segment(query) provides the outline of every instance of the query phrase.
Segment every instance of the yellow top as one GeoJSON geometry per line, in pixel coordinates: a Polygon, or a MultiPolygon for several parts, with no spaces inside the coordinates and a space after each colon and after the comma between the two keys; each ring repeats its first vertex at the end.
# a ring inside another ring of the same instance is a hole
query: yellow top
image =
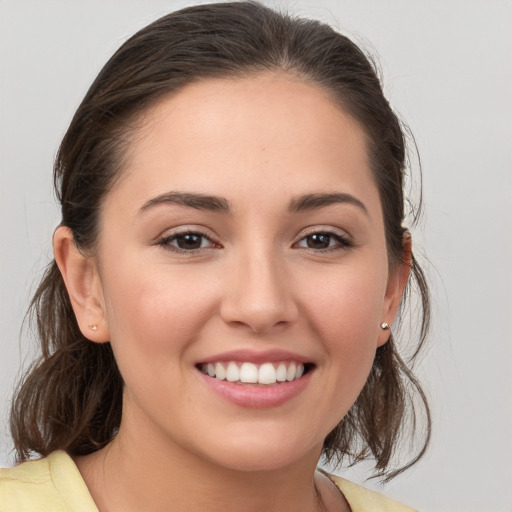
{"type": "MultiPolygon", "coordinates": [[[[69,455],[63,451],[57,451],[44,458],[39,460],[27,462],[15,467],[7,469],[0,469],[0,512],[99,512],[85,484],[77,467],[69,455]]],[[[398,503],[386,497],[338,477],[330,477],[346,498],[353,512],[414,512],[414,510],[398,503]]]]}

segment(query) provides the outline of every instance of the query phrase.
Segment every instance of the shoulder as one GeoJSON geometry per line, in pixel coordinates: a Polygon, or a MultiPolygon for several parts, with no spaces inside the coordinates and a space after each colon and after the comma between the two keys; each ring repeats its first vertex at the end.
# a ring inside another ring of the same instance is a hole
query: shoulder
{"type": "Polygon", "coordinates": [[[331,475],[328,475],[345,497],[349,504],[353,512],[417,512],[416,510],[406,506],[379,493],[367,489],[342,478],[331,475]]]}
{"type": "Polygon", "coordinates": [[[79,510],[83,512],[98,512],[76,466],[71,458],[64,451],[57,451],[42,459],[26,462],[12,468],[0,469],[0,512],[73,512],[79,510]]]}

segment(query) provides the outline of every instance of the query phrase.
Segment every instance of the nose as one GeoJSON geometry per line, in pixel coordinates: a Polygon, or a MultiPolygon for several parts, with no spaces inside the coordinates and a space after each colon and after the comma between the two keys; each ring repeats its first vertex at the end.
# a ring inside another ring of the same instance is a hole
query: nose
{"type": "Polygon", "coordinates": [[[226,292],[223,297],[220,312],[223,319],[226,323],[237,326],[243,326],[255,333],[266,333],[277,328],[281,328],[294,322],[298,317],[299,313],[293,290],[293,283],[286,268],[286,264],[270,251],[256,253],[242,254],[237,257],[235,262],[229,270],[227,281],[226,292]]]}

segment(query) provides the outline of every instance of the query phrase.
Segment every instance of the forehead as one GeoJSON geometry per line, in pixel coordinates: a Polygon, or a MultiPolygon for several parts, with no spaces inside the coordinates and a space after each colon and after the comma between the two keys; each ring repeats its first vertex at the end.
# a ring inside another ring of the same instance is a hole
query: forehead
{"type": "MultiPolygon", "coordinates": [[[[168,135],[172,135],[170,123],[171,118],[176,128],[174,134],[216,143],[215,134],[223,135],[225,129],[244,127],[244,133],[232,133],[231,141],[242,136],[249,136],[262,142],[281,143],[293,144],[305,136],[311,139],[315,134],[321,136],[327,144],[333,140],[340,142],[340,137],[351,142],[360,137],[364,138],[364,131],[358,122],[341,108],[336,98],[324,88],[295,76],[281,72],[271,72],[238,78],[202,80],[188,85],[160,101],[147,112],[141,125],[139,142],[143,144],[156,140],[155,133],[165,125],[168,135]],[[285,134],[279,131],[285,124],[287,128],[285,134]]],[[[224,144],[228,144],[230,140],[223,140],[224,144]]],[[[138,149],[136,143],[133,148],[138,149]]]]}
{"type": "Polygon", "coordinates": [[[118,185],[123,189],[123,182],[131,182],[140,197],[140,201],[165,189],[189,190],[207,194],[211,193],[229,195],[247,185],[254,193],[261,192],[269,196],[274,192],[296,195],[311,191],[328,192],[330,188],[342,187],[345,192],[358,194],[373,181],[369,169],[365,134],[358,122],[340,108],[327,90],[290,75],[279,73],[266,73],[242,78],[201,81],[187,86],[171,96],[164,98],[147,112],[126,155],[126,165],[118,185]]]}

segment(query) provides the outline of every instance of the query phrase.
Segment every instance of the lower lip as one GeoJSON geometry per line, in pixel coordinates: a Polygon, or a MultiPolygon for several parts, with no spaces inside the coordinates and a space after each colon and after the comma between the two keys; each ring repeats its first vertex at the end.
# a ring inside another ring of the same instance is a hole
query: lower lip
{"type": "Polygon", "coordinates": [[[308,384],[313,371],[310,371],[297,380],[266,386],[252,386],[249,384],[238,384],[213,378],[198,371],[204,382],[211,390],[224,399],[240,407],[253,408],[268,408],[281,406],[298,395],[305,389],[308,384]]]}

